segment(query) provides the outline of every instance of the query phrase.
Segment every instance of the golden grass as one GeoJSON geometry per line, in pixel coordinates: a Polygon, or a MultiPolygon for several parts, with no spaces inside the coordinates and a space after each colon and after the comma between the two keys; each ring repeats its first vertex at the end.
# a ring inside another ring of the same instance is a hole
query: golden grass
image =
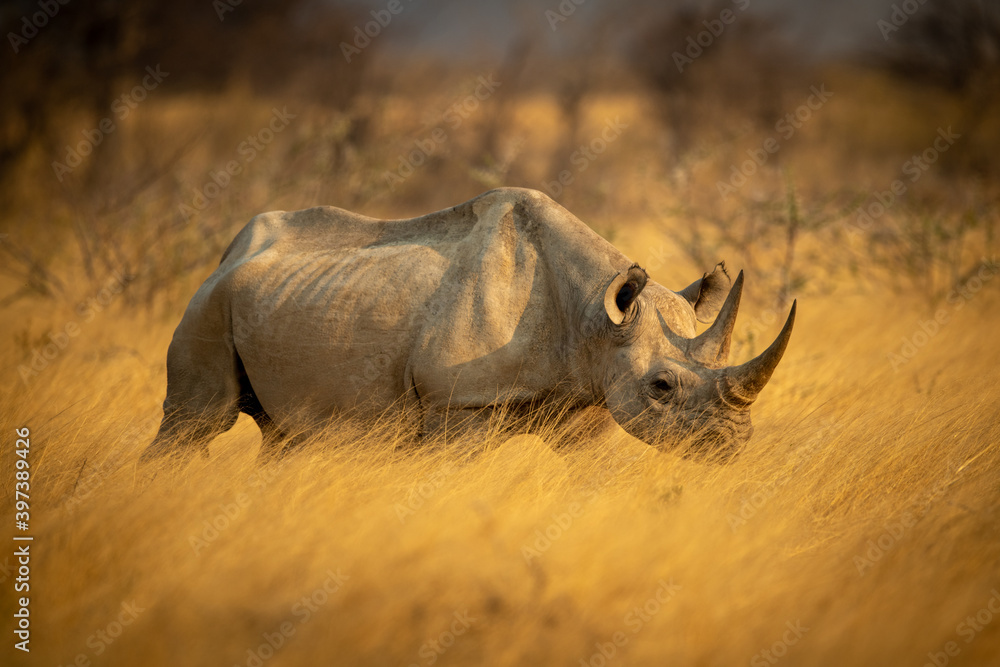
{"type": "MultiPolygon", "coordinates": [[[[442,170],[428,164],[392,196],[379,180],[450,105],[470,92],[465,80],[432,101],[381,100],[370,145],[345,154],[332,176],[324,146],[339,142],[344,119],[309,107],[220,198],[190,220],[174,225],[178,209],[267,117],[273,103],[232,94],[220,99],[164,98],[122,126],[121,170],[140,165],[141,134],[182,146],[204,115],[212,142],[197,143],[170,173],[123,210],[94,218],[132,261],[139,281],[86,321],[72,304],[96,295],[107,275],[85,280],[70,226],[77,216],[73,201],[44,196],[43,179],[24,172],[22,219],[6,219],[10,240],[56,267],[67,291],[55,301],[31,296],[3,309],[0,358],[7,380],[0,389],[2,518],[13,526],[14,428],[31,428],[31,658],[12,651],[14,556],[1,556],[3,664],[202,665],[765,665],[922,665],[955,641],[948,664],[988,665],[1000,654],[1000,619],[987,606],[1000,586],[1000,425],[997,281],[954,303],[938,300],[949,320],[903,365],[889,361],[934,313],[900,265],[873,261],[869,235],[844,244],[839,218],[801,234],[793,268],[806,274],[796,327],[787,355],[754,409],[756,434],[742,457],[721,467],[655,452],[612,426],[554,452],[542,438],[494,436],[437,447],[396,449],[402,435],[389,423],[371,431],[342,423],[278,465],[256,465],[259,432],[248,417],[211,443],[211,458],[140,470],[137,460],[159,423],[167,345],[185,304],[212,267],[184,268],[222,248],[252,213],[322,204],[348,206],[357,181],[376,191],[360,208],[372,215],[416,215],[487,189],[466,174],[485,114],[470,116],[441,149],[442,170]],[[43,370],[23,382],[19,369],[70,321],[81,329],[43,370]]],[[[782,200],[790,173],[806,208],[842,187],[863,194],[888,187],[911,149],[922,149],[949,109],[916,107],[877,77],[856,81],[833,71],[828,79],[837,96],[748,187],[777,205],[763,213],[742,197],[719,202],[715,183],[759,136],[734,134],[728,109],[704,120],[700,156],[672,175],[663,164],[655,103],[639,95],[594,96],[585,109],[578,140],[596,137],[607,117],[620,115],[631,127],[566,190],[569,207],[670,288],[680,289],[703,271],[683,244],[692,225],[703,230],[708,253],[748,269],[748,286],[733,348],[736,362],[748,358],[779,329],[785,310],[770,307],[785,254],[782,200]],[[716,237],[754,219],[764,220],[750,248],[717,243],[716,237]],[[872,145],[862,161],[853,158],[859,144],[872,145]]],[[[524,96],[512,109],[504,140],[523,140],[519,185],[537,187],[554,172],[559,112],[552,96],[524,96]]],[[[992,252],[990,230],[975,229],[962,239],[953,265],[933,265],[939,286],[992,252]]],[[[905,221],[911,210],[950,186],[932,171],[885,220],[905,221]]],[[[935,220],[962,215],[962,208],[942,195],[935,220]]],[[[48,179],[47,156],[38,154],[38,172],[48,179]]],[[[21,286],[4,276],[2,295],[21,286]]]]}
{"type": "MultiPolygon", "coordinates": [[[[3,391],[3,519],[11,523],[14,428],[31,428],[32,508],[32,664],[68,665],[78,658],[108,665],[254,665],[259,646],[291,629],[266,665],[442,664],[555,665],[603,664],[600,650],[616,653],[606,664],[769,665],[761,651],[775,649],[788,665],[920,665],[952,640],[961,651],[954,664],[989,664],[1000,649],[1000,616],[970,636],[959,624],[985,607],[1000,583],[998,410],[995,290],[987,287],[967,302],[912,360],[894,372],[885,356],[918,330],[923,304],[895,298],[817,297],[803,302],[791,348],[755,409],[757,433],[743,457],[722,468],[655,452],[612,428],[555,454],[536,438],[520,437],[395,452],[393,439],[342,425],[277,466],[257,466],[258,431],[248,418],[212,443],[212,458],[141,471],[135,461],[155,430],[165,381],[163,361],[173,322],[110,305],[51,366],[24,385],[15,375],[3,391]],[[108,645],[97,632],[117,633],[122,604],[144,610],[108,645]],[[441,655],[428,642],[450,643],[449,631],[463,631],[441,655]]],[[[3,365],[11,371],[22,359],[6,346],[3,365]]],[[[9,649],[13,618],[6,612],[1,626],[9,649]]]]}

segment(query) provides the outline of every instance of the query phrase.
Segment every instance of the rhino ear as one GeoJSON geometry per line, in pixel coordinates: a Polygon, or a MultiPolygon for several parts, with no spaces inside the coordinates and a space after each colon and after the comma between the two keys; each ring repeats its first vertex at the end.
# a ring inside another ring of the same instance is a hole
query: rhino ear
{"type": "Polygon", "coordinates": [[[605,308],[608,316],[614,324],[619,325],[624,321],[627,311],[635,301],[647,283],[648,277],[645,271],[637,265],[633,265],[626,273],[619,273],[611,282],[606,290],[604,301],[605,308]]]}
{"type": "Polygon", "coordinates": [[[720,262],[711,273],[707,274],[679,292],[692,306],[698,321],[704,323],[712,322],[725,301],[731,286],[731,280],[726,270],[724,262],[720,262]]]}

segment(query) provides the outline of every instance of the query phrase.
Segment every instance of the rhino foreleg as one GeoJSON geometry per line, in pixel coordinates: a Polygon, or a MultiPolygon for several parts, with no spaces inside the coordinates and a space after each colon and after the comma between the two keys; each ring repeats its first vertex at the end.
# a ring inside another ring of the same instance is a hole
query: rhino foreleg
{"type": "Polygon", "coordinates": [[[467,436],[471,434],[483,435],[488,431],[493,410],[489,408],[450,408],[443,406],[430,406],[424,409],[421,436],[435,438],[448,438],[456,436],[467,436]]]}
{"type": "MultiPolygon", "coordinates": [[[[303,443],[306,438],[305,433],[290,437],[282,431],[278,427],[268,414],[263,409],[258,402],[255,406],[251,403],[248,407],[245,403],[241,407],[242,411],[248,414],[254,419],[262,434],[260,449],[258,455],[258,463],[265,463],[278,460],[303,443]]],[[[256,401],[255,395],[252,401],[256,401]]]]}

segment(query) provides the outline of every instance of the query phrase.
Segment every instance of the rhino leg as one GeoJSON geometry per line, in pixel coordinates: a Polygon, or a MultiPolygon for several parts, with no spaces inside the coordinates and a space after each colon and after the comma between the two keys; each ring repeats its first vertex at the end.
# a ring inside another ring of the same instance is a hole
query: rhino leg
{"type": "Polygon", "coordinates": [[[440,437],[467,436],[471,434],[484,434],[487,430],[492,411],[487,408],[449,408],[445,406],[429,406],[424,409],[421,436],[435,438],[440,437]]]}
{"type": "Polygon", "coordinates": [[[141,456],[140,461],[146,462],[168,455],[190,456],[196,451],[208,456],[208,444],[211,439],[232,427],[239,415],[241,392],[239,371],[242,366],[233,346],[231,337],[223,335],[208,335],[198,321],[191,322],[184,319],[168,349],[167,362],[167,390],[163,408],[164,415],[157,435],[141,456]]]}
{"type": "Polygon", "coordinates": [[[213,438],[229,429],[235,422],[238,415],[234,402],[225,400],[220,395],[205,405],[201,403],[187,402],[181,405],[168,399],[164,403],[164,416],[156,436],[140,457],[140,461],[144,463],[168,455],[178,455],[185,458],[195,452],[199,452],[204,456],[208,457],[208,444],[213,438]]]}
{"type": "Polygon", "coordinates": [[[306,438],[305,433],[290,437],[283,431],[279,427],[263,407],[258,398],[243,367],[242,360],[237,356],[240,395],[237,409],[253,418],[261,432],[262,437],[260,449],[258,455],[258,463],[262,464],[278,460],[304,442],[306,438]]]}
{"type": "Polygon", "coordinates": [[[305,442],[306,436],[304,435],[289,437],[272,426],[272,430],[262,430],[263,437],[257,460],[259,464],[265,464],[281,460],[286,455],[298,448],[305,442]]]}
{"type": "Polygon", "coordinates": [[[258,456],[258,463],[265,463],[279,459],[300,443],[302,439],[290,438],[280,430],[274,421],[263,408],[244,374],[244,382],[240,382],[244,388],[240,398],[239,409],[252,417],[262,433],[261,445],[258,456]]]}
{"type": "Polygon", "coordinates": [[[176,455],[186,458],[194,452],[199,452],[204,456],[208,457],[208,444],[215,436],[228,430],[235,421],[235,412],[231,419],[227,412],[213,411],[202,412],[180,409],[171,410],[165,409],[165,414],[156,436],[149,446],[142,453],[140,461],[144,463],[169,455],[176,455]]]}

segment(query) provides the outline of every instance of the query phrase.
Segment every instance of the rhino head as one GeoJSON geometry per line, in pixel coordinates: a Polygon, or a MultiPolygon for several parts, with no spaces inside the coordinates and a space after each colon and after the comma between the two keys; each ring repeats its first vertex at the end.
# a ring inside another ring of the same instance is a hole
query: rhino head
{"type": "Polygon", "coordinates": [[[731,285],[722,263],[715,270],[678,293],[648,281],[645,271],[635,265],[609,283],[604,296],[604,349],[601,378],[605,402],[615,421],[633,436],[661,450],[672,449],[682,442],[689,444],[683,454],[720,460],[732,459],[753,434],[749,408],[771,376],[787,347],[795,317],[795,303],[777,339],[761,355],[739,366],[726,366],[744,280],[742,271],[731,285]],[[696,335],[696,321],[713,323],[702,334],[696,335]]]}

